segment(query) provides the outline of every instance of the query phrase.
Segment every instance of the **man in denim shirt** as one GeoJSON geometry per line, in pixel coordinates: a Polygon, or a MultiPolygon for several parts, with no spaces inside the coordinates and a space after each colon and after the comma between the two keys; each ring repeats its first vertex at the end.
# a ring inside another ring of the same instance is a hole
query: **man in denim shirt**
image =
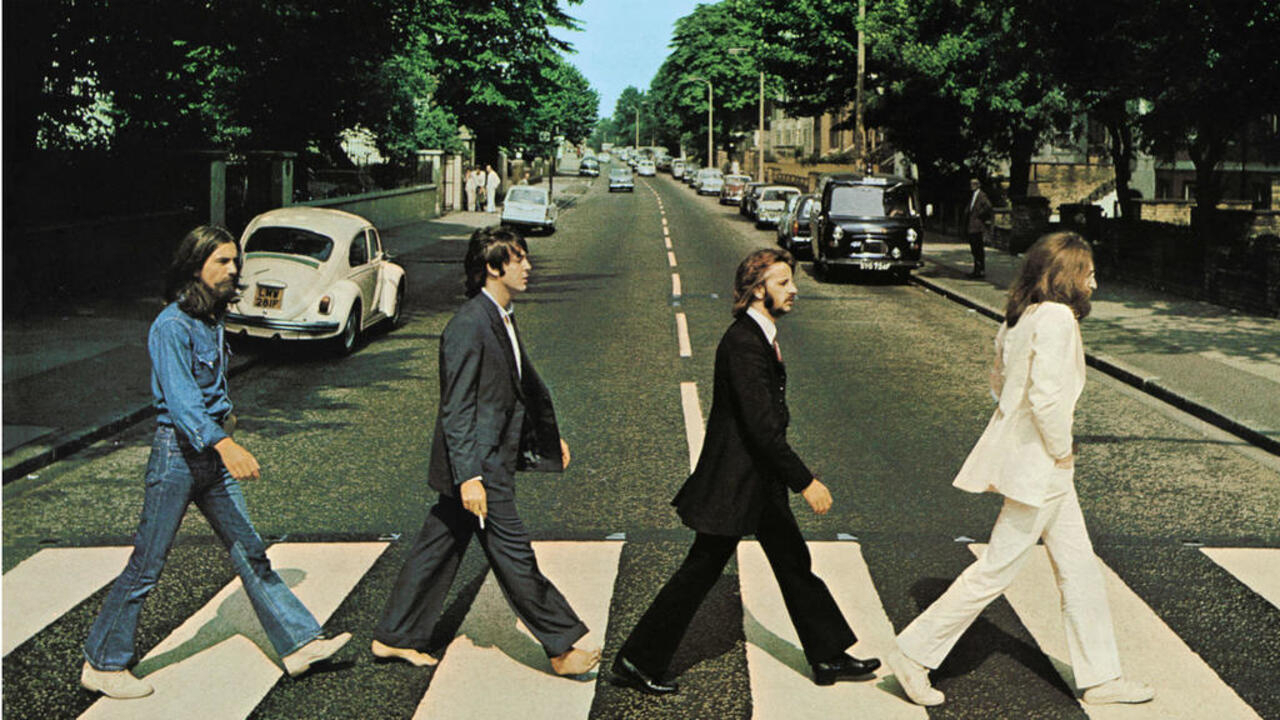
{"type": "Polygon", "coordinates": [[[223,319],[225,309],[237,293],[238,249],[233,237],[221,227],[201,226],[191,231],[180,243],[166,277],[166,298],[171,301],[152,324],[147,342],[152,364],[151,382],[158,421],[146,473],[144,504],[131,555],[122,574],[115,580],[84,645],[83,687],[118,699],[149,696],[154,689],[127,669],[135,658],[134,638],[142,603],[155,585],[188,505],[194,500],[227,549],[253,607],[269,638],[291,677],[305,672],[311,664],[330,657],[351,638],[348,632],[331,639],[322,638],[320,625],[272,568],[264,544],[251,523],[239,481],[261,476],[256,458],[231,438],[235,423],[227,387],[223,319]]]}

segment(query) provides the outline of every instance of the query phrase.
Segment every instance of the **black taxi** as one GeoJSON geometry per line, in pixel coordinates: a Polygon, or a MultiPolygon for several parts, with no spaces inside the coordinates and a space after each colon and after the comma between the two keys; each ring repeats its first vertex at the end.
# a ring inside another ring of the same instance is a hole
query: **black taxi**
{"type": "Polygon", "coordinates": [[[820,177],[817,193],[821,205],[811,217],[811,230],[815,277],[826,280],[835,268],[889,273],[904,281],[912,269],[924,265],[921,259],[923,230],[917,186],[914,180],[899,176],[876,174],[831,174],[820,177]]]}

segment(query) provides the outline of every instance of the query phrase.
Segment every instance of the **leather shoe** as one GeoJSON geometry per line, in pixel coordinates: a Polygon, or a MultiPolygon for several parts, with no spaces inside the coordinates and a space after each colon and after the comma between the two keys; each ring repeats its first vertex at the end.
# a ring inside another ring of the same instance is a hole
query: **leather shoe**
{"type": "Polygon", "coordinates": [[[645,693],[655,695],[666,695],[678,692],[678,684],[673,681],[666,682],[650,677],[624,657],[620,655],[615,658],[612,668],[612,683],[616,685],[633,688],[645,693]]]}
{"type": "Polygon", "coordinates": [[[845,653],[829,660],[812,664],[814,681],[817,685],[826,686],[842,680],[865,679],[880,667],[880,661],[875,658],[869,658],[864,660],[855,658],[845,653]]]}
{"type": "Polygon", "coordinates": [[[966,274],[966,277],[970,279],[981,279],[985,277],[985,272],[980,270],[976,270],[966,274]]]}

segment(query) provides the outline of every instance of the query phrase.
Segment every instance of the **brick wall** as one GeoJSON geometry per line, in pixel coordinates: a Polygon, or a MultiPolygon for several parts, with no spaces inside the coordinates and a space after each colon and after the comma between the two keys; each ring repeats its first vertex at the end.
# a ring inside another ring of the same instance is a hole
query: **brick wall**
{"type": "Polygon", "coordinates": [[[1091,200],[1096,191],[1114,189],[1114,174],[1112,165],[1067,163],[1032,163],[1028,195],[1036,195],[1048,198],[1050,207],[1055,208],[1063,204],[1079,203],[1091,200]]]}

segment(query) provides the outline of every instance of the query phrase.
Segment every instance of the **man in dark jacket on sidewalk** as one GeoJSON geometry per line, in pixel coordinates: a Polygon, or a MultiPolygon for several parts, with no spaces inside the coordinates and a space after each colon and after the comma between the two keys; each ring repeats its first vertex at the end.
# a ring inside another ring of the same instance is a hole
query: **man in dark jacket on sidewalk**
{"type": "Polygon", "coordinates": [[[988,197],[981,188],[980,180],[976,177],[970,177],[971,194],[965,211],[964,222],[966,237],[970,245],[974,266],[973,271],[969,274],[970,278],[983,278],[985,274],[985,259],[984,242],[993,225],[994,214],[992,205],[988,197]]]}
{"type": "Polygon", "coordinates": [[[858,660],[844,652],[857,640],[824,583],[812,572],[810,554],[789,506],[787,489],[801,494],[815,513],[826,514],[833,501],[827,487],[814,476],[786,442],[786,431],[790,418],[785,399],[786,373],[776,335],[776,320],[792,310],[797,293],[793,278],[794,260],[784,249],[766,248],[751,253],[737,268],[734,295],[735,322],[726,331],[716,351],[713,399],[705,442],[695,469],[673,501],[681,519],[698,534],[684,562],[659,593],[619,651],[613,665],[614,681],[653,694],[676,693],[677,685],[662,678],[694,614],[722,572],[742,536],[754,534],[770,562],[818,685],[869,675],[880,665],[877,659],[858,660]]]}

